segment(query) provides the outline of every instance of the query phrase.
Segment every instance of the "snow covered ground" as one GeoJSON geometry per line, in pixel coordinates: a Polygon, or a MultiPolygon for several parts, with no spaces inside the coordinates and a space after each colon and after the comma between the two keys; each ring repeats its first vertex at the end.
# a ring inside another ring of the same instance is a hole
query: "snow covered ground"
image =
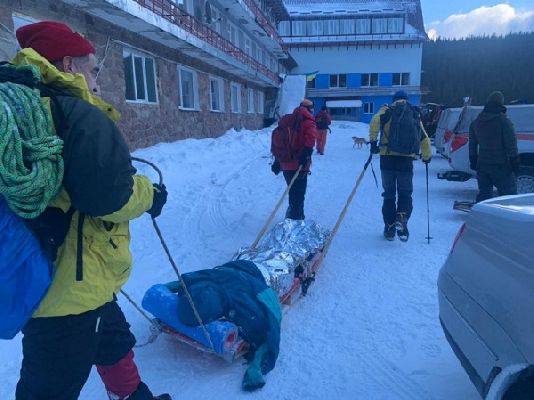
{"type": "MultiPolygon", "coordinates": [[[[476,182],[452,183],[436,180],[436,172],[447,169],[447,161],[437,155],[430,165],[430,212],[431,244],[426,244],[427,220],[424,164],[416,161],[414,181],[414,212],[409,224],[411,235],[409,242],[387,242],[382,238],[381,190],[376,188],[370,169],[364,178],[319,274],[306,297],[286,313],[283,323],[280,354],[276,368],[266,377],[267,385],[253,394],[242,392],[240,386],[245,367],[239,362],[232,364],[187,347],[162,334],[153,344],[136,349],[136,356],[142,377],[155,393],[169,392],[177,399],[359,399],[384,400],[479,399],[478,395],[448,345],[439,325],[436,282],[439,269],[447,256],[454,237],[466,215],[452,210],[453,199],[474,199],[476,182]]],[[[286,186],[282,177],[271,174],[269,152],[270,128],[260,131],[231,131],[219,139],[185,140],[137,151],[136,156],[148,159],[161,167],[169,193],[169,200],[158,222],[182,273],[227,262],[240,246],[251,244],[286,186]]],[[[353,149],[351,135],[367,136],[366,124],[333,122],[324,157],[314,155],[306,202],[306,216],[329,227],[333,226],[368,156],[368,148],[353,149]]],[[[139,304],[146,289],[153,284],[177,279],[151,226],[150,218],[146,215],[132,223],[134,272],[125,289],[139,304]]],[[[21,335],[12,340],[0,342],[0,399],[13,399],[21,360],[21,335]]],[[[148,322],[121,296],[120,303],[140,344],[149,337],[148,322]]],[[[94,370],[80,398],[84,400],[106,400],[106,395],[98,376],[94,370]]],[[[157,176],[148,167],[140,166],[140,170],[156,180],[157,176]]],[[[380,183],[379,164],[377,158],[373,163],[380,183]]]]}

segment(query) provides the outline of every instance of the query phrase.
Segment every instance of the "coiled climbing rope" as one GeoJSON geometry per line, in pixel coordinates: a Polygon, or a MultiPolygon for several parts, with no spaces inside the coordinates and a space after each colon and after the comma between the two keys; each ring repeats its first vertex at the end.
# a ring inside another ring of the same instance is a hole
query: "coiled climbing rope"
{"type": "Polygon", "coordinates": [[[64,167],[62,155],[63,141],[55,134],[51,118],[40,98],[39,91],[26,86],[9,82],[0,83],[0,194],[4,196],[11,210],[20,217],[28,219],[36,217],[43,212],[50,200],[57,194],[62,182],[64,171],[64,167]]]}

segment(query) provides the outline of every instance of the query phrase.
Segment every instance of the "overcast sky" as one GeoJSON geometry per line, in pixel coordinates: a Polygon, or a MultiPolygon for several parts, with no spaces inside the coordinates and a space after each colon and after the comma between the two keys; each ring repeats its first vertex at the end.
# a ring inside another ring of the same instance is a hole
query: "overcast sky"
{"type": "Polygon", "coordinates": [[[505,34],[509,32],[534,31],[534,0],[487,1],[481,0],[421,0],[425,24],[427,32],[431,38],[442,37],[464,37],[472,35],[495,34],[505,34]]]}

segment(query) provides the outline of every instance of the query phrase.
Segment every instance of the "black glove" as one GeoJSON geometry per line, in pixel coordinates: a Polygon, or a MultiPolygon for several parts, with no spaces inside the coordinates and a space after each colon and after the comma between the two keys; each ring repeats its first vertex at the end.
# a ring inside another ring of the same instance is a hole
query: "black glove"
{"type": "Polygon", "coordinates": [[[164,184],[153,184],[153,203],[151,208],[147,212],[154,218],[158,217],[161,213],[163,206],[166,204],[168,193],[164,184]]]}
{"type": "Polygon", "coordinates": [[[313,153],[313,147],[304,147],[302,151],[301,157],[300,157],[299,161],[299,165],[305,167],[311,158],[311,154],[313,153]]]}
{"type": "Polygon", "coordinates": [[[431,157],[427,159],[422,159],[423,163],[428,164],[431,162],[431,157]]]}
{"type": "Polygon", "coordinates": [[[477,165],[478,157],[476,156],[471,156],[470,159],[470,167],[471,169],[476,171],[477,169],[477,165]]]}
{"type": "Polygon", "coordinates": [[[271,167],[271,171],[276,175],[278,175],[281,171],[281,167],[279,162],[275,160],[272,164],[271,167]]]}
{"type": "Polygon", "coordinates": [[[370,142],[371,145],[370,150],[371,154],[376,154],[380,153],[380,149],[378,145],[376,140],[370,142]]]}
{"type": "Polygon", "coordinates": [[[519,172],[520,164],[519,157],[509,157],[510,166],[511,166],[512,171],[516,176],[519,172]]]}

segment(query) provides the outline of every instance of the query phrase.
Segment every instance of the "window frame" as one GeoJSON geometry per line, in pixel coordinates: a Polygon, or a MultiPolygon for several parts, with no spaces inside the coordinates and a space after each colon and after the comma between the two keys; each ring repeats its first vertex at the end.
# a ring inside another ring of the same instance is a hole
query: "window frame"
{"type": "Polygon", "coordinates": [[[392,86],[409,86],[410,84],[410,73],[408,72],[403,72],[399,73],[393,73],[392,80],[392,86]],[[395,83],[395,77],[398,76],[398,83],[395,83]]]}
{"type": "Polygon", "coordinates": [[[374,114],[374,102],[367,102],[363,103],[363,110],[364,114],[374,114]]]}
{"type": "Polygon", "coordinates": [[[242,111],[241,86],[242,85],[236,82],[231,82],[230,88],[231,90],[230,96],[231,102],[231,112],[234,114],[240,114],[242,111]],[[233,96],[234,92],[235,87],[237,91],[236,95],[237,109],[234,109],[234,100],[233,96]]]}
{"type": "Polygon", "coordinates": [[[347,88],[347,74],[345,73],[341,73],[339,74],[330,74],[329,77],[329,88],[347,88]],[[340,86],[340,77],[342,76],[346,77],[344,79],[345,83],[344,86],[340,86]],[[335,80],[335,86],[332,85],[332,77],[336,77],[335,80]]]}
{"type": "Polygon", "coordinates": [[[379,74],[377,73],[362,73],[361,76],[361,87],[365,88],[374,87],[379,87],[380,85],[379,78],[379,74]],[[367,85],[365,85],[363,84],[364,80],[364,76],[368,76],[368,80],[369,84],[367,85]],[[372,85],[373,79],[372,80],[373,75],[376,76],[376,85],[372,85]]]}
{"type": "Polygon", "coordinates": [[[124,71],[126,70],[125,59],[131,56],[132,61],[131,65],[132,67],[132,71],[133,88],[136,98],[135,100],[126,98],[127,93],[126,73],[125,76],[125,101],[128,103],[149,104],[151,105],[159,103],[159,97],[156,70],[156,61],[155,57],[149,56],[139,51],[128,48],[123,48],[123,63],[124,71]],[[144,87],[143,88],[145,95],[145,99],[138,98],[138,92],[136,71],[135,64],[135,58],[139,58],[142,60],[143,80],[144,87]],[[148,59],[152,60],[152,70],[154,82],[153,83],[154,87],[155,101],[149,101],[148,84],[146,73],[146,60],[148,59]]]}
{"type": "Polygon", "coordinates": [[[265,112],[265,94],[263,91],[259,90],[257,91],[258,95],[258,108],[257,113],[263,115],[265,112]]]}
{"type": "Polygon", "coordinates": [[[177,65],[178,75],[179,97],[179,104],[178,109],[185,111],[200,111],[199,87],[198,82],[198,72],[191,68],[181,65],[177,65]],[[193,107],[187,107],[183,105],[183,100],[182,77],[182,71],[187,72],[192,74],[192,81],[193,107]]]}
{"type": "Polygon", "coordinates": [[[209,77],[210,106],[210,111],[213,112],[224,112],[225,110],[224,93],[224,79],[220,77],[211,75],[209,77]],[[214,109],[213,106],[213,95],[212,88],[211,84],[213,80],[214,81],[218,83],[219,108],[220,109],[214,109]]]}
{"type": "Polygon", "coordinates": [[[255,113],[255,108],[256,110],[255,103],[254,89],[250,88],[247,88],[247,113],[255,113]]]}

